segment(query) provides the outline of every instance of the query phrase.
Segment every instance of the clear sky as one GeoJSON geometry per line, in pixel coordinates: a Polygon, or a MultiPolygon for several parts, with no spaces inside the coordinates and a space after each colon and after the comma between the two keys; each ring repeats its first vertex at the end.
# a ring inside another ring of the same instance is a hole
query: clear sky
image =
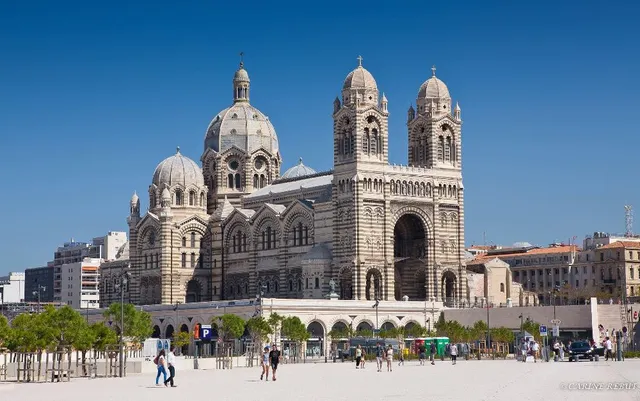
{"type": "MultiPolygon", "coordinates": [[[[252,103],[271,118],[280,140],[285,169],[301,158],[318,171],[332,168],[332,103],[347,73],[356,66],[358,54],[390,101],[390,161],[399,165],[407,162],[406,110],[415,100],[420,84],[430,76],[432,64],[462,109],[466,234],[467,245],[484,243],[509,244],[520,240],[542,245],[595,231],[624,232],[624,204],[630,203],[640,210],[637,158],[640,148],[637,118],[640,109],[639,8],[637,1],[513,1],[321,2],[117,1],[33,1],[1,1],[0,6],[0,168],[3,187],[0,209],[0,273],[42,265],[51,259],[55,247],[72,238],[85,241],[111,230],[125,230],[129,200],[134,190],[145,195],[156,165],[180,146],[183,154],[199,161],[206,127],[214,115],[232,102],[231,81],[242,50],[252,82],[252,103]]],[[[145,211],[149,200],[141,195],[145,211]]]]}

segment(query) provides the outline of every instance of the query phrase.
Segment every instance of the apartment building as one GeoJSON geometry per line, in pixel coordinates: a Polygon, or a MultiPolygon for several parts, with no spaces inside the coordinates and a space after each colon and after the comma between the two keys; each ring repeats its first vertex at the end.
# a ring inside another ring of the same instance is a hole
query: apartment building
{"type": "Polygon", "coordinates": [[[11,272],[5,276],[0,276],[0,299],[1,303],[17,303],[24,302],[25,294],[25,277],[24,273],[18,272],[11,272]]]}
{"type": "Polygon", "coordinates": [[[640,297],[640,241],[625,241],[627,240],[610,243],[595,249],[595,259],[593,263],[593,269],[597,278],[593,280],[593,285],[597,287],[602,297],[609,293],[612,298],[627,297],[628,300],[637,301],[640,297]]]}
{"type": "Polygon", "coordinates": [[[88,309],[99,308],[99,270],[102,259],[96,258],[85,258],[83,261],[66,264],[59,267],[60,271],[60,280],[53,285],[59,284],[59,296],[54,296],[54,300],[70,306],[77,309],[88,309]]]}
{"type": "Polygon", "coordinates": [[[25,290],[25,302],[35,302],[48,303],[53,302],[54,272],[54,267],[45,266],[46,267],[29,268],[25,270],[24,292],[25,290]]]}

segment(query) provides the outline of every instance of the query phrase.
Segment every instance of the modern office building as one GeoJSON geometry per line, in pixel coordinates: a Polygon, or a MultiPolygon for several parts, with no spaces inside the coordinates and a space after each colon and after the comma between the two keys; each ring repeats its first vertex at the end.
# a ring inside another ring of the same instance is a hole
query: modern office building
{"type": "Polygon", "coordinates": [[[54,268],[47,266],[42,267],[30,268],[25,270],[25,275],[24,286],[25,296],[24,298],[25,302],[37,302],[48,303],[53,302],[54,268]]]}
{"type": "Polygon", "coordinates": [[[0,300],[3,303],[15,303],[24,302],[25,294],[25,274],[20,272],[12,272],[5,276],[0,276],[0,300]]]}
{"type": "Polygon", "coordinates": [[[56,282],[60,284],[59,295],[54,295],[54,300],[77,309],[93,309],[99,307],[99,291],[98,287],[99,279],[99,270],[102,259],[96,258],[86,258],[82,261],[73,263],[65,264],[59,267],[60,271],[60,280],[56,282]]]}

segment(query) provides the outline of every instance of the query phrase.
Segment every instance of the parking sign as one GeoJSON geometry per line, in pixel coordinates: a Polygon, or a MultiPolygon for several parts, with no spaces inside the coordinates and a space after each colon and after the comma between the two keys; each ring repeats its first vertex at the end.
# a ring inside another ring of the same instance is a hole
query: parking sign
{"type": "Polygon", "coordinates": [[[547,326],[543,325],[540,325],[539,330],[539,332],[540,336],[545,337],[547,336],[547,326]]]}
{"type": "Polygon", "coordinates": [[[201,325],[200,330],[200,339],[206,341],[207,341],[211,340],[212,334],[212,326],[210,325],[201,325]]]}

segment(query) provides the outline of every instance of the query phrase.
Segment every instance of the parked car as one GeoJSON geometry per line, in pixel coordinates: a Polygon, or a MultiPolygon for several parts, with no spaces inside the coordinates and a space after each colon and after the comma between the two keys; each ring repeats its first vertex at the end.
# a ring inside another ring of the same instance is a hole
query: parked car
{"type": "Polygon", "coordinates": [[[569,349],[569,362],[575,361],[579,361],[581,359],[588,359],[592,362],[596,353],[594,349],[590,345],[588,342],[581,341],[579,342],[573,342],[569,349]]]}

